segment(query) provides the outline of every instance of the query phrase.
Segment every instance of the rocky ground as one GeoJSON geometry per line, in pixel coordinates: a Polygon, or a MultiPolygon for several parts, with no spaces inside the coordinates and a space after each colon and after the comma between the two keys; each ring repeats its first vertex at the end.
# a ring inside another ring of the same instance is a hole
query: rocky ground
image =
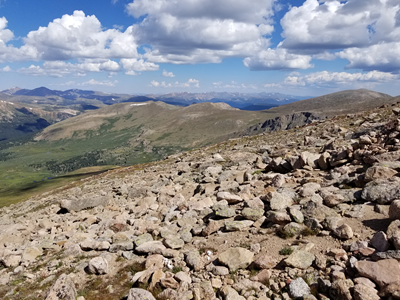
{"type": "Polygon", "coordinates": [[[120,169],[81,181],[47,194],[0,210],[0,299],[149,299],[224,299],[228,300],[281,299],[400,299],[400,123],[398,106],[378,108],[363,115],[350,115],[317,122],[305,127],[234,140],[170,157],[162,162],[120,169]]]}

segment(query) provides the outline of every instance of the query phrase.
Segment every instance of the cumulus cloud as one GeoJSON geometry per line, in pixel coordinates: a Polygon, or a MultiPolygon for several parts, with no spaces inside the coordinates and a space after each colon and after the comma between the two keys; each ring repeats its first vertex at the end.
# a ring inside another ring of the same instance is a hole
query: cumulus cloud
{"type": "Polygon", "coordinates": [[[372,71],[367,73],[357,73],[337,72],[333,72],[323,71],[309,74],[304,76],[288,76],[284,81],[284,85],[299,86],[321,86],[344,85],[350,85],[356,83],[364,82],[375,83],[380,83],[389,82],[395,80],[399,78],[399,76],[388,73],[376,71],[372,71]]]}
{"type": "Polygon", "coordinates": [[[71,74],[81,76],[85,75],[88,72],[115,72],[121,69],[120,65],[116,62],[111,60],[106,60],[85,60],[81,63],[74,64],[61,61],[48,61],[44,62],[42,66],[31,65],[30,67],[26,68],[22,68],[18,70],[18,72],[34,76],[40,76],[63,77],[71,74]]]}
{"type": "Polygon", "coordinates": [[[162,0],[137,0],[127,5],[127,12],[137,18],[145,16],[144,22],[134,25],[134,33],[138,43],[151,45],[153,52],[148,58],[152,62],[188,63],[205,62],[220,62],[222,58],[242,55],[245,49],[245,56],[260,49],[260,39],[272,33],[271,17],[273,13],[273,6],[274,0],[255,0],[250,2],[227,0],[214,1],[210,0],[178,0],[174,1],[162,0]]]}
{"type": "Polygon", "coordinates": [[[172,73],[174,72],[168,72],[165,70],[163,70],[162,76],[167,77],[174,77],[176,76],[172,73]]]}
{"type": "Polygon", "coordinates": [[[118,82],[117,80],[113,81],[97,81],[93,79],[92,79],[88,81],[77,85],[84,86],[103,86],[114,87],[118,82]]]}
{"type": "Polygon", "coordinates": [[[155,80],[151,81],[150,86],[155,87],[170,88],[174,87],[179,88],[199,88],[200,86],[199,80],[190,78],[187,82],[181,83],[177,81],[174,83],[167,83],[164,81],[160,82],[156,81],[155,80]]]}
{"type": "Polygon", "coordinates": [[[24,37],[25,47],[35,54],[37,59],[48,60],[66,60],[75,58],[138,58],[137,48],[132,31],[132,27],[130,27],[124,32],[114,29],[103,30],[100,21],[94,16],[87,16],[81,11],[74,11],[73,15],[65,15],[49,23],[47,27],[39,27],[38,30],[29,32],[25,39],[24,37]]]}
{"type": "Polygon", "coordinates": [[[300,55],[289,53],[286,49],[278,48],[276,49],[269,49],[261,51],[254,56],[245,58],[243,62],[245,66],[252,70],[272,70],[295,69],[306,69],[314,66],[310,63],[312,57],[308,55],[300,55]]]}
{"type": "Polygon", "coordinates": [[[374,45],[366,48],[352,48],[346,49],[338,54],[339,57],[346,59],[350,62],[347,68],[353,68],[362,69],[367,71],[372,70],[378,70],[386,72],[399,72],[400,68],[400,42],[386,43],[374,45]]]}
{"type": "Polygon", "coordinates": [[[389,0],[380,1],[372,0],[350,0],[346,1],[334,0],[327,1],[307,0],[300,7],[292,7],[281,20],[283,31],[282,35],[285,39],[282,44],[282,47],[293,50],[313,53],[324,52],[325,50],[342,49],[353,47],[363,47],[383,42],[391,42],[399,40],[400,36],[400,27],[396,25],[399,12],[399,6],[397,1],[389,0]]]}
{"type": "Polygon", "coordinates": [[[120,62],[124,69],[127,70],[127,73],[131,73],[133,71],[141,72],[146,71],[155,71],[159,70],[159,65],[157,65],[153,63],[145,61],[142,59],[121,59],[120,62]]]}
{"type": "Polygon", "coordinates": [[[11,72],[12,70],[9,66],[5,66],[7,67],[2,68],[2,72],[11,72]]]}

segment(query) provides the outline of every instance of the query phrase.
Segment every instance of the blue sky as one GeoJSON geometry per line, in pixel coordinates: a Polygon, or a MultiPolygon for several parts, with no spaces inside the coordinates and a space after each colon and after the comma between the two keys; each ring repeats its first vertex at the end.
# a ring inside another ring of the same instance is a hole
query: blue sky
{"type": "Polygon", "coordinates": [[[346,1],[290,0],[89,0],[84,1],[70,0],[0,0],[0,90],[16,86],[27,88],[43,86],[53,89],[65,90],[75,88],[134,94],[182,92],[232,91],[239,92],[278,92],[299,95],[315,96],[346,89],[366,88],[394,95],[400,95],[399,73],[400,67],[400,4],[398,0],[350,0],[346,1]]]}

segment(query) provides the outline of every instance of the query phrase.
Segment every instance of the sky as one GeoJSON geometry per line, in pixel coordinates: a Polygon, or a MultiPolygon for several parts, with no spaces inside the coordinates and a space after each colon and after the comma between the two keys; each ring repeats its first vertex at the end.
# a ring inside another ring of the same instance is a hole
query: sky
{"type": "Polygon", "coordinates": [[[176,92],[233,92],[250,93],[273,92],[303,96],[316,96],[347,89],[366,88],[395,96],[400,94],[400,0],[250,0],[36,0],[0,0],[0,91],[16,86],[30,89],[42,86],[55,90],[85,89],[116,93],[141,94],[160,94],[176,92]]]}

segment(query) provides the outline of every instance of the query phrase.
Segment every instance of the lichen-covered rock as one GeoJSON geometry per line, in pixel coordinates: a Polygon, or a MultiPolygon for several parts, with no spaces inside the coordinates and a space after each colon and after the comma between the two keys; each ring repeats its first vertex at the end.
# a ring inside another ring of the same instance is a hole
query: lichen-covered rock
{"type": "Polygon", "coordinates": [[[75,300],[77,296],[77,294],[74,283],[73,282],[69,276],[65,274],[62,274],[55,282],[50,289],[47,294],[45,300],[75,300]]]}

